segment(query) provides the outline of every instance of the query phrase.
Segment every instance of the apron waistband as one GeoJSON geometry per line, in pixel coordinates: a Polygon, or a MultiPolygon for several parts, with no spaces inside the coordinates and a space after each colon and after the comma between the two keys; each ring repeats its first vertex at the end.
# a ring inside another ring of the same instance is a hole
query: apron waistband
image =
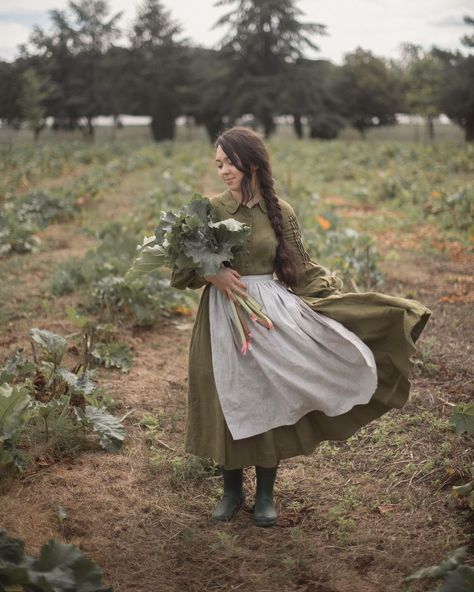
{"type": "Polygon", "coordinates": [[[254,275],[242,275],[241,274],[240,279],[246,281],[263,281],[272,280],[274,279],[273,274],[256,274],[254,275]]]}

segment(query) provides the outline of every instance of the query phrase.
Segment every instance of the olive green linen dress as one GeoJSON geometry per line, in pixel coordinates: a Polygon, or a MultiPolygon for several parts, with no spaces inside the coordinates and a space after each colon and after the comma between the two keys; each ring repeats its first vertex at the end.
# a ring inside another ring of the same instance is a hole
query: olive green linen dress
{"type": "MultiPolygon", "coordinates": [[[[298,222],[293,209],[289,203],[279,197],[283,220],[283,231],[300,273],[299,284],[291,290],[314,310],[338,321],[360,338],[373,353],[377,368],[378,386],[368,404],[355,406],[344,414],[330,417],[319,411],[310,412],[293,425],[285,425],[251,437],[234,440],[228,430],[218,397],[213,375],[209,312],[209,294],[210,284],[194,271],[172,272],[171,286],[180,289],[205,287],[202,293],[190,341],[188,371],[188,409],[185,447],[187,452],[198,456],[211,458],[227,469],[258,465],[272,468],[282,459],[312,452],[320,441],[327,440],[346,440],[360,428],[393,408],[400,408],[408,400],[410,384],[408,378],[412,364],[409,357],[416,351],[415,344],[431,314],[430,310],[417,301],[374,292],[358,293],[342,293],[342,281],[324,267],[311,260],[302,243],[298,222]]],[[[251,208],[237,203],[229,189],[209,199],[219,219],[233,218],[250,226],[251,232],[242,250],[234,259],[231,266],[242,275],[267,274],[274,272],[277,239],[267,214],[266,205],[262,200],[251,208]]]]}

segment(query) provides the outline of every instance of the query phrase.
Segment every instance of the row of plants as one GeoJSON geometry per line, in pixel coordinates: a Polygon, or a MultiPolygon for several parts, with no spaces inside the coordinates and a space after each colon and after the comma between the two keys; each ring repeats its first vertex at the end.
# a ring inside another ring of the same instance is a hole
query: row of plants
{"type": "Polygon", "coordinates": [[[68,342],[64,337],[43,329],[34,328],[29,331],[31,352],[28,357],[22,348],[17,348],[8,358],[0,369],[0,478],[26,468],[30,449],[35,456],[38,445],[42,445],[45,453],[60,453],[64,448],[70,451],[74,442],[80,447],[80,438],[87,432],[95,432],[99,435],[102,448],[108,451],[118,451],[122,446],[125,436],[125,430],[122,424],[110,411],[118,405],[103,387],[98,386],[94,377],[97,370],[94,366],[118,367],[125,371],[129,369],[131,362],[130,351],[112,346],[121,344],[110,337],[108,326],[90,324],[86,327],[87,320],[71,311],[75,316],[75,324],[83,326],[83,353],[79,352],[77,346],[68,342]],[[65,355],[69,351],[78,358],[73,367],[69,369],[64,362],[65,355]]]}
{"type": "Polygon", "coordinates": [[[43,179],[56,178],[73,173],[76,170],[85,166],[102,166],[113,160],[125,157],[137,150],[137,146],[112,142],[89,144],[77,141],[47,143],[43,145],[27,145],[5,144],[0,147],[0,194],[9,197],[19,191],[29,189],[43,179]]]}
{"type": "Polygon", "coordinates": [[[192,193],[192,185],[195,179],[201,177],[207,166],[208,158],[189,154],[189,148],[182,148],[159,178],[157,188],[137,198],[137,204],[129,219],[109,223],[96,233],[97,246],[87,251],[83,257],[70,259],[57,267],[51,278],[50,289],[54,295],[63,295],[77,291],[81,292],[81,303],[86,312],[112,322],[124,319],[136,326],[151,326],[159,318],[174,313],[189,313],[197,297],[193,292],[182,292],[169,287],[169,270],[158,270],[132,284],[124,283],[124,276],[134,259],[137,245],[143,240],[143,235],[155,228],[162,209],[180,206],[190,200],[192,193]]]}
{"type": "Polygon", "coordinates": [[[103,164],[95,165],[67,184],[58,189],[52,190],[34,190],[18,196],[11,196],[0,203],[0,257],[13,253],[25,253],[34,251],[40,246],[40,239],[35,234],[41,229],[54,222],[60,222],[74,217],[82,208],[87,206],[102,191],[108,189],[118,184],[124,175],[140,168],[156,165],[159,161],[160,153],[146,148],[113,160],[103,164]]]}
{"type": "MultiPolygon", "coordinates": [[[[473,233],[474,205],[474,150],[472,146],[447,143],[432,144],[428,146],[388,142],[372,143],[360,141],[328,144],[316,143],[285,144],[274,141],[273,148],[276,154],[276,170],[282,192],[303,207],[309,195],[316,193],[328,197],[330,202],[335,197],[348,203],[358,203],[369,208],[382,205],[391,211],[390,224],[411,227],[432,222],[446,239],[460,240],[469,245],[473,233]]],[[[360,228],[372,228],[375,221],[362,218],[360,228]]],[[[314,218],[306,220],[308,228],[315,224],[314,218]]]]}

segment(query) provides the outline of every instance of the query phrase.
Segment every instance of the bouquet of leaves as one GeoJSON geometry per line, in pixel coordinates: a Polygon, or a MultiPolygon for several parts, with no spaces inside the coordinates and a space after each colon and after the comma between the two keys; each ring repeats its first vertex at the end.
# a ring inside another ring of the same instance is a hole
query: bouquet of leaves
{"type": "MultiPolygon", "coordinates": [[[[194,269],[200,276],[211,276],[216,274],[223,265],[228,265],[235,255],[242,247],[250,231],[249,227],[232,218],[218,221],[208,199],[195,192],[191,201],[176,212],[161,212],[160,221],[153,236],[146,236],[141,244],[137,246],[138,253],[124,279],[127,284],[165,265],[179,271],[194,269]]],[[[230,301],[233,319],[242,342],[241,352],[245,355],[250,348],[251,332],[246,316],[254,323],[258,323],[269,329],[273,328],[272,322],[264,312],[262,306],[250,296],[242,297],[235,293],[236,303],[230,301]]]]}

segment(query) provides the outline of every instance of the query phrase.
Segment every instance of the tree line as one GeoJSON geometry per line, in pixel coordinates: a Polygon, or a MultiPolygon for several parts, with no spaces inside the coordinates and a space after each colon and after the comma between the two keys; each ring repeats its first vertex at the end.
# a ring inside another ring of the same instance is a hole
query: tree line
{"type": "MultiPolygon", "coordinates": [[[[52,117],[54,130],[81,129],[86,137],[94,139],[94,118],[100,115],[113,116],[119,124],[119,114],[150,115],[152,135],[155,141],[175,138],[175,118],[185,116],[204,126],[211,141],[224,126],[232,124],[244,114],[252,114],[255,125],[261,126],[266,138],[275,132],[277,115],[292,115],[295,135],[301,139],[304,134],[303,118],[308,122],[308,135],[313,138],[335,138],[344,126],[351,125],[363,136],[370,127],[395,124],[397,112],[424,116],[431,138],[434,133],[433,120],[442,112],[464,129],[466,141],[474,141],[474,55],[469,54],[474,45],[474,33],[461,39],[467,52],[453,52],[434,47],[428,51],[412,44],[404,44],[399,60],[385,59],[361,47],[346,55],[340,67],[327,60],[308,59],[304,53],[307,48],[318,49],[314,38],[328,33],[324,24],[302,22],[295,0],[218,0],[214,6],[231,5],[231,10],[213,25],[227,30],[217,49],[202,48],[181,37],[183,28],[159,0],[143,0],[129,31],[120,30],[121,13],[112,14],[107,0],[70,0],[67,9],[50,11],[50,28],[35,26],[28,43],[19,46],[19,57],[13,62],[0,61],[0,119],[4,126],[19,128],[25,123],[39,136],[48,117],[52,117]]],[[[465,24],[474,25],[474,19],[464,16],[465,24]]]]}

